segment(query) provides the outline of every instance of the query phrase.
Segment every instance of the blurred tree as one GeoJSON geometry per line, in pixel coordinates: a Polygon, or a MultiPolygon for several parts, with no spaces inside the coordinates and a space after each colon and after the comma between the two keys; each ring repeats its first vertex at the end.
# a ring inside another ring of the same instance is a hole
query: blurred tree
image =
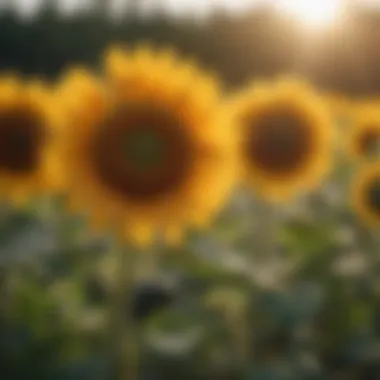
{"type": "Polygon", "coordinates": [[[147,22],[134,16],[139,5],[139,0],[129,0],[127,11],[122,22],[114,22],[105,9],[111,4],[106,0],[96,0],[86,12],[78,10],[68,18],[59,14],[56,2],[48,1],[42,3],[38,17],[32,22],[26,23],[9,9],[0,11],[0,69],[19,70],[25,73],[54,77],[69,64],[80,63],[95,66],[102,51],[110,43],[117,41],[133,43],[145,40],[151,40],[160,45],[167,44],[177,47],[180,51],[197,58],[206,66],[219,72],[229,85],[234,86],[244,84],[249,78],[296,72],[307,76],[319,84],[331,89],[353,94],[374,93],[379,89],[380,81],[377,69],[380,58],[380,30],[379,25],[380,13],[354,10],[341,19],[342,27],[337,27],[333,34],[321,35],[319,40],[313,43],[313,57],[309,58],[307,67],[299,64],[300,55],[307,38],[295,23],[290,23],[276,16],[266,8],[245,13],[233,18],[226,13],[216,12],[207,23],[179,22],[161,14],[147,22]]]}

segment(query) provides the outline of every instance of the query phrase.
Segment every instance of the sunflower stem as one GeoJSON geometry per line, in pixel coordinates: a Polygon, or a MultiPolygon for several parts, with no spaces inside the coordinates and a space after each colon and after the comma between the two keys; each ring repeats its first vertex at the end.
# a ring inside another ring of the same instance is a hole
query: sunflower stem
{"type": "Polygon", "coordinates": [[[135,253],[132,249],[130,250],[125,249],[122,245],[116,243],[115,250],[115,270],[114,285],[112,297],[110,315],[111,343],[114,373],[111,380],[138,380],[138,344],[137,327],[135,324],[133,313],[133,294],[135,259],[135,253]]]}
{"type": "MultiPolygon", "coordinates": [[[[9,315],[11,312],[14,295],[14,291],[12,286],[12,282],[15,276],[17,276],[20,266],[19,262],[11,261],[9,262],[0,262],[0,324],[6,323],[9,319],[9,315]]],[[[1,227],[7,224],[14,211],[13,207],[5,202],[0,202],[0,219],[1,227]]],[[[1,250],[4,247],[0,247],[1,250]]]]}
{"type": "MultiPolygon", "coordinates": [[[[279,219],[274,205],[269,202],[262,200],[257,201],[253,200],[249,193],[249,197],[246,218],[247,218],[246,231],[250,243],[248,259],[252,268],[263,265],[271,265],[277,253],[277,241],[276,237],[279,219]]],[[[255,333],[252,328],[252,311],[247,300],[245,307],[242,311],[241,319],[237,325],[238,326],[237,341],[240,359],[244,368],[248,369],[251,363],[252,347],[252,337],[255,333]]]]}
{"type": "Polygon", "coordinates": [[[0,323],[6,320],[8,311],[9,311],[9,286],[8,281],[9,283],[9,276],[10,278],[8,271],[4,268],[0,267],[0,323]]]}
{"type": "Polygon", "coordinates": [[[263,200],[257,203],[255,209],[256,218],[255,225],[256,232],[253,247],[257,255],[252,255],[262,263],[265,262],[265,264],[272,263],[275,258],[277,247],[277,239],[278,217],[275,206],[269,202],[263,200]]]}

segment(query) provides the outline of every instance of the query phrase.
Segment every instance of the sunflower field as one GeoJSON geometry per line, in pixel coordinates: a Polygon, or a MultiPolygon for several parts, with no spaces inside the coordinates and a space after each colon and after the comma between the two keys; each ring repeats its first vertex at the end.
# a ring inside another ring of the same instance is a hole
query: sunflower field
{"type": "Polygon", "coordinates": [[[92,1],[68,16],[63,10],[63,1],[43,1],[34,15],[24,2],[0,4],[0,380],[380,380],[380,82],[377,72],[380,59],[380,13],[360,10],[348,1],[343,26],[316,32],[311,26],[317,18],[307,18],[309,30],[266,6],[248,12],[216,11],[203,21],[182,20],[159,13],[139,18],[139,2],[129,1],[130,9],[121,18],[108,14],[110,1],[92,1]]]}

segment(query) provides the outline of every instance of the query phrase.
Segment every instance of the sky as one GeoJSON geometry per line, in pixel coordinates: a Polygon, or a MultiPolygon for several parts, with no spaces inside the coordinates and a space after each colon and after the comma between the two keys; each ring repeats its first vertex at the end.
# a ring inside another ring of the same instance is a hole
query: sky
{"type": "MultiPolygon", "coordinates": [[[[9,4],[16,9],[20,16],[28,17],[32,17],[37,14],[42,4],[48,1],[57,2],[63,15],[67,15],[74,14],[89,7],[97,1],[108,1],[110,4],[110,13],[116,15],[120,15],[128,6],[127,1],[139,1],[140,12],[144,15],[154,14],[158,11],[166,13],[175,17],[188,16],[192,15],[196,17],[206,17],[216,8],[221,8],[231,12],[243,12],[267,3],[274,5],[279,2],[283,3],[288,1],[293,3],[296,2],[301,3],[300,0],[202,0],[0,0],[0,11],[9,4]]],[[[356,0],[358,5],[380,10],[380,0],[356,0]]],[[[304,9],[306,4],[312,4],[319,3],[320,0],[311,1],[303,0],[302,5],[304,9]]],[[[342,2],[347,0],[338,0],[342,2]]]]}

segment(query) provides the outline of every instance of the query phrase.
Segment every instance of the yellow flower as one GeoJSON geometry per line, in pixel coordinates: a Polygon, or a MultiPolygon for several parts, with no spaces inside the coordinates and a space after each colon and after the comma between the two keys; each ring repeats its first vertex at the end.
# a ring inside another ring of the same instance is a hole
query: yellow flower
{"type": "Polygon", "coordinates": [[[276,201],[285,200],[299,192],[314,187],[323,177],[331,166],[333,137],[333,130],[330,118],[323,101],[315,94],[311,90],[309,86],[301,82],[289,80],[283,80],[274,85],[263,85],[249,89],[232,101],[230,106],[241,127],[242,133],[241,149],[244,168],[248,181],[265,199],[276,201]]]}
{"type": "Polygon", "coordinates": [[[355,179],[352,188],[352,192],[351,196],[353,208],[361,219],[370,226],[376,227],[380,226],[380,163],[373,163],[360,170],[355,179]]]}
{"type": "Polygon", "coordinates": [[[351,157],[357,160],[367,160],[376,157],[380,152],[380,111],[376,108],[371,107],[364,110],[359,114],[348,138],[348,150],[351,157]]]}
{"type": "Polygon", "coordinates": [[[80,86],[78,76],[69,75],[72,79],[63,86],[70,96],[68,89],[72,86],[77,103],[71,106],[63,141],[63,158],[69,178],[70,192],[73,206],[89,213],[94,224],[108,226],[121,230],[133,243],[148,243],[157,232],[164,232],[168,240],[179,241],[184,226],[205,223],[222,207],[234,184],[236,173],[236,133],[219,107],[219,88],[212,78],[204,75],[193,65],[185,63],[166,51],[155,52],[145,48],[129,53],[114,49],[107,54],[105,61],[106,78],[102,82],[89,73],[80,76],[80,86]]]}
{"type": "Polygon", "coordinates": [[[357,103],[357,107],[360,112],[364,112],[367,110],[372,110],[376,108],[379,108],[380,104],[380,98],[374,97],[365,97],[367,98],[362,98],[358,99],[357,103]]]}
{"type": "Polygon", "coordinates": [[[56,109],[48,88],[41,81],[31,81],[27,83],[23,83],[15,77],[3,76],[0,81],[0,191],[2,196],[18,202],[23,202],[30,196],[47,191],[58,190],[61,185],[58,157],[56,156],[54,147],[57,130],[56,109]]]}

